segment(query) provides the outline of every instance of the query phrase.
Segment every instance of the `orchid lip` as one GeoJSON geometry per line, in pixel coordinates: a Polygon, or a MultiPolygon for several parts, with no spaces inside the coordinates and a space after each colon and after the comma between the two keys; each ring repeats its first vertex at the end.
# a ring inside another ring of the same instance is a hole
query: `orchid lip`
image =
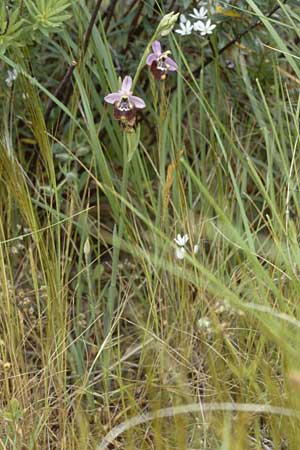
{"type": "Polygon", "coordinates": [[[117,108],[118,110],[123,112],[124,111],[129,111],[134,108],[133,107],[133,106],[129,100],[128,96],[122,96],[122,97],[118,103],[117,104],[117,108]]]}
{"type": "Polygon", "coordinates": [[[164,59],[160,59],[162,60],[158,61],[157,67],[158,69],[166,71],[170,66],[166,63],[164,59]]]}

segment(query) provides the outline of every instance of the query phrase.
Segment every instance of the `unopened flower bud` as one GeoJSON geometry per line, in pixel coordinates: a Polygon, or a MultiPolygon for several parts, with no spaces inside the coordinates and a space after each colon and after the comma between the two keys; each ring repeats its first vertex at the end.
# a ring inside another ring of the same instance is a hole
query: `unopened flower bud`
{"type": "Polygon", "coordinates": [[[172,12],[167,14],[161,19],[161,20],[159,25],[157,31],[161,36],[167,36],[172,30],[174,26],[177,21],[179,14],[180,13],[176,13],[172,12]]]}
{"type": "Polygon", "coordinates": [[[83,249],[86,260],[89,257],[91,249],[90,245],[89,238],[87,238],[84,245],[84,249],[83,249]]]}

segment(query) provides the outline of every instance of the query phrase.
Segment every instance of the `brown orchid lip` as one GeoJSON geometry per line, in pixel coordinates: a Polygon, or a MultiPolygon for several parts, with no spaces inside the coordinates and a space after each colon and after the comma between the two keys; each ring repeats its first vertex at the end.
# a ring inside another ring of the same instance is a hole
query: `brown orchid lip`
{"type": "Polygon", "coordinates": [[[122,100],[121,98],[120,102],[116,103],[114,107],[114,118],[118,120],[133,120],[133,119],[136,115],[136,110],[134,106],[129,102],[128,98],[125,98],[123,103],[122,105],[122,100]]]}
{"type": "Polygon", "coordinates": [[[162,64],[161,65],[159,61],[154,61],[151,66],[150,69],[153,75],[156,80],[165,80],[167,76],[168,72],[168,68],[165,62],[161,61],[162,64]]]}
{"type": "Polygon", "coordinates": [[[121,109],[120,110],[118,102],[114,106],[114,118],[118,120],[122,130],[128,133],[133,133],[136,125],[136,110],[135,106],[130,104],[127,97],[126,97],[125,101],[129,103],[127,103],[128,108],[121,109]]]}

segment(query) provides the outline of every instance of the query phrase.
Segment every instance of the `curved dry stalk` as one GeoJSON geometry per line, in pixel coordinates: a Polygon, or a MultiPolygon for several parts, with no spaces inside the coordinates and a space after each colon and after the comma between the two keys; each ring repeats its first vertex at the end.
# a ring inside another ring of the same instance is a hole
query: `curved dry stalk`
{"type": "Polygon", "coordinates": [[[175,416],[183,414],[199,412],[200,413],[215,411],[238,412],[245,412],[257,414],[270,414],[300,418],[300,412],[293,409],[286,408],[277,406],[248,403],[230,403],[232,402],[217,403],[211,402],[213,403],[196,403],[165,408],[157,410],[158,411],[138,415],[116,426],[105,436],[95,450],[105,450],[118,437],[123,433],[134,427],[144,423],[149,422],[155,419],[175,416]]]}

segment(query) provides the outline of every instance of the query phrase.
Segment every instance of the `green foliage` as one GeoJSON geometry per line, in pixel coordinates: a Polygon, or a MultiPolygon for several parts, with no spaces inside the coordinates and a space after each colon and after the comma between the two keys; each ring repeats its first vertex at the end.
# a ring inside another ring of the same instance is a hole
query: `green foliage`
{"type": "Polygon", "coordinates": [[[34,31],[39,31],[48,37],[50,32],[57,31],[57,29],[61,28],[64,22],[71,18],[72,16],[65,11],[70,7],[70,2],[67,0],[25,0],[25,4],[28,10],[30,18],[31,23],[34,31]]]}
{"type": "Polygon", "coordinates": [[[4,54],[9,48],[15,48],[22,47],[25,43],[24,38],[26,34],[25,20],[19,17],[19,12],[17,8],[8,15],[3,1],[0,7],[0,22],[1,26],[0,45],[0,53],[4,54]]]}
{"type": "Polygon", "coordinates": [[[41,36],[49,38],[50,33],[57,33],[62,29],[62,25],[72,17],[69,11],[71,3],[66,0],[25,0],[23,6],[14,5],[10,8],[6,7],[5,2],[2,2],[0,8],[0,28],[2,31],[0,37],[0,51],[3,55],[9,49],[14,49],[23,47],[32,43],[33,40],[40,42],[41,36]]]}

